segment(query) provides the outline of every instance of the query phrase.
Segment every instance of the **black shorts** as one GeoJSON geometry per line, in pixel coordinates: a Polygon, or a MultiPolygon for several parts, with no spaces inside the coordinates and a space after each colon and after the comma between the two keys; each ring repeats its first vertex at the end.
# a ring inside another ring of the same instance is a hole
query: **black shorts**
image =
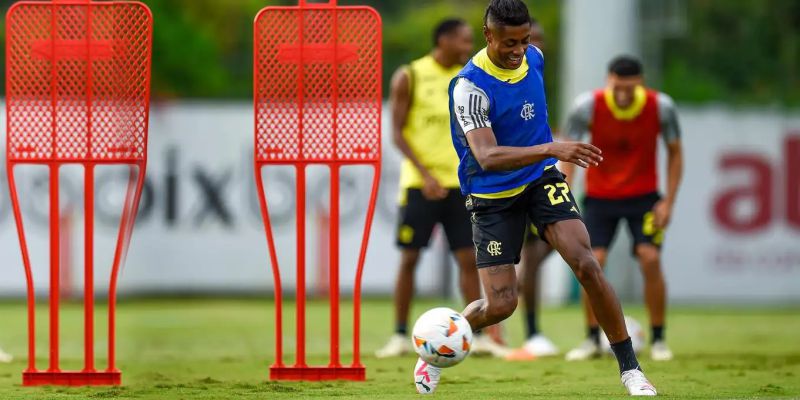
{"type": "Polygon", "coordinates": [[[435,224],[441,223],[447,237],[451,250],[466,248],[472,246],[471,233],[471,227],[468,214],[464,206],[465,199],[458,189],[451,189],[444,200],[432,201],[425,198],[420,189],[407,189],[405,205],[400,208],[399,217],[399,225],[397,231],[397,245],[402,248],[420,249],[428,246],[435,224]]]}
{"type": "Polygon", "coordinates": [[[534,223],[530,221],[527,221],[526,231],[524,243],[528,244],[529,243],[543,240],[539,235],[538,229],[534,223]]]}
{"type": "Polygon", "coordinates": [[[593,248],[609,248],[612,243],[620,220],[625,219],[633,240],[634,249],[638,244],[650,244],[661,247],[664,237],[664,231],[657,229],[653,226],[653,207],[661,198],[658,193],[651,193],[646,195],[631,198],[610,200],[587,197],[584,202],[584,218],[590,237],[593,248]]]}
{"type": "Polygon", "coordinates": [[[532,223],[538,232],[542,233],[548,225],[561,221],[581,218],[580,210],[562,174],[556,168],[544,172],[542,177],[528,185],[523,192],[513,197],[500,199],[488,199],[471,196],[467,198],[467,209],[472,213],[473,240],[477,253],[477,264],[479,268],[519,263],[521,250],[526,233],[532,223]]]}

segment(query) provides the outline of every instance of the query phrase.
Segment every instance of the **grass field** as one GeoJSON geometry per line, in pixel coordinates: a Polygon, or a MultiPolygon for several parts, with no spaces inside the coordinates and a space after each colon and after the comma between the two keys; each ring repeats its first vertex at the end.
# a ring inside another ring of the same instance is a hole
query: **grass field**
{"type": "MultiPolygon", "coordinates": [[[[18,357],[12,364],[0,364],[0,399],[84,399],[91,398],[138,399],[256,399],[336,397],[373,399],[416,397],[410,375],[414,357],[380,361],[370,356],[392,330],[391,306],[388,300],[368,300],[364,305],[363,345],[368,382],[283,383],[266,381],[269,366],[273,360],[272,304],[266,300],[122,300],[118,309],[118,363],[123,372],[123,388],[22,388],[21,371],[26,367],[25,310],[24,303],[0,303],[0,345],[18,357]]],[[[641,357],[648,375],[666,398],[800,398],[800,310],[708,309],[676,308],[672,310],[667,334],[677,357],[673,362],[655,363],[641,357]]],[[[559,359],[543,359],[532,362],[512,363],[486,358],[473,358],[445,372],[436,396],[443,399],[580,398],[617,398],[625,393],[617,378],[616,363],[611,358],[581,363],[568,363],[559,359]]],[[[563,350],[577,343],[584,333],[578,308],[545,309],[542,318],[543,329],[563,350]]],[[[82,360],[82,305],[70,303],[62,308],[62,368],[80,369],[82,360]]],[[[327,306],[317,301],[309,305],[309,353],[314,362],[324,363],[327,350],[327,306]]],[[[39,310],[39,368],[46,366],[46,307],[39,310]]],[[[521,343],[521,318],[516,314],[506,326],[512,343],[521,343]]],[[[415,315],[442,302],[420,301],[414,309],[415,315]]],[[[105,329],[98,329],[99,359],[104,358],[105,329]]],[[[643,322],[647,321],[641,308],[627,307],[628,313],[643,322]]],[[[343,320],[343,337],[350,339],[350,323],[343,320]]],[[[288,352],[294,337],[291,333],[285,337],[288,352]]],[[[348,340],[343,348],[349,353],[352,346],[348,340]]]]}

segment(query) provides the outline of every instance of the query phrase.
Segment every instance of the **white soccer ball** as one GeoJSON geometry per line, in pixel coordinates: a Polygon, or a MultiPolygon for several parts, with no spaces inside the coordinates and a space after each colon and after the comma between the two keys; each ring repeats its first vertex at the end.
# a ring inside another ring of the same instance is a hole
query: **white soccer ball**
{"type": "Polygon", "coordinates": [[[442,368],[451,367],[463,361],[469,353],[473,337],[471,328],[465,317],[452,309],[443,307],[430,310],[421,315],[415,324],[412,333],[412,342],[415,350],[422,360],[434,366],[442,368]]]}
{"type": "MultiPolygon", "coordinates": [[[[645,346],[646,340],[645,333],[638,321],[631,317],[626,316],[624,317],[628,332],[631,339],[634,352],[638,354],[645,346]]],[[[613,354],[607,336],[603,333],[601,333],[601,347],[605,352],[613,354]]]]}

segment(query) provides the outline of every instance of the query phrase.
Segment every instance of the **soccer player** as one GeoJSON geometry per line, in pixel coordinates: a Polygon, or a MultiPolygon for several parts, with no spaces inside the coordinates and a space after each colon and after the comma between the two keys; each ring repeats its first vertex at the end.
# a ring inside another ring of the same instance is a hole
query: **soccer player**
{"type": "MultiPolygon", "coordinates": [[[[553,252],[553,248],[538,236],[535,225],[529,223],[526,232],[526,237],[523,245],[519,275],[520,275],[520,290],[523,301],[524,313],[525,342],[523,346],[507,355],[506,359],[519,361],[530,360],[540,357],[554,356],[558,354],[558,349],[552,341],[540,332],[537,317],[539,309],[540,293],[540,286],[539,279],[542,262],[553,252]]],[[[536,19],[531,18],[531,34],[530,43],[539,50],[544,50],[544,33],[543,29],[536,19]]]]}
{"type": "MultiPolygon", "coordinates": [[[[599,149],[589,143],[554,143],[547,120],[548,115],[543,80],[544,59],[540,50],[530,45],[530,16],[526,5],[520,0],[490,0],[484,19],[484,35],[488,45],[470,61],[452,82],[450,88],[452,140],[460,159],[459,178],[473,226],[473,240],[477,253],[477,264],[486,297],[469,304],[463,313],[473,330],[477,330],[508,318],[515,310],[518,300],[515,265],[519,260],[527,219],[532,221],[542,237],[561,254],[589,295],[589,299],[616,355],[623,384],[631,395],[656,395],[655,389],[642,372],[626,328],[620,304],[591,251],[588,233],[563,175],[554,166],[559,159],[585,168],[596,166],[603,160],[599,149]]],[[[441,369],[430,365],[419,359],[413,371],[418,393],[432,393],[439,384],[441,369]]]]}
{"type": "MultiPolygon", "coordinates": [[[[606,160],[601,166],[588,170],[586,183],[587,195],[584,205],[584,214],[595,256],[603,267],[620,220],[626,221],[633,240],[633,253],[639,262],[644,279],[644,296],[650,318],[652,337],[651,355],[653,360],[671,360],[673,355],[664,340],[666,290],[661,265],[661,247],[664,237],[664,230],[669,224],[682,175],[682,163],[681,132],[674,104],[668,95],[643,87],[643,67],[637,59],[627,56],[620,56],[611,61],[608,70],[607,87],[581,95],[569,115],[565,134],[572,140],[579,141],[589,134],[593,145],[603,148],[606,160]],[[657,163],[657,143],[659,134],[667,146],[667,195],[662,198],[658,192],[657,163]]],[[[582,360],[600,355],[598,322],[591,304],[584,301],[588,328],[588,337],[581,345],[567,353],[567,360],[582,360]]]]}
{"type": "MultiPolygon", "coordinates": [[[[395,319],[395,332],[384,346],[375,353],[380,358],[398,356],[413,350],[408,335],[408,315],[414,288],[414,274],[422,249],[428,245],[435,225],[441,223],[460,271],[460,286],[463,297],[469,303],[481,298],[479,278],[475,266],[475,255],[472,245],[469,215],[464,208],[464,197],[460,192],[457,172],[458,160],[450,138],[448,102],[448,84],[473,54],[474,44],[472,30],[462,19],[448,19],[437,25],[433,36],[434,48],[429,54],[399,69],[392,78],[390,92],[393,137],[396,145],[405,157],[401,166],[399,226],[397,232],[397,244],[402,250],[394,297],[395,319]]],[[[487,353],[503,356],[507,351],[483,334],[475,337],[475,350],[479,353],[487,353]]]]}

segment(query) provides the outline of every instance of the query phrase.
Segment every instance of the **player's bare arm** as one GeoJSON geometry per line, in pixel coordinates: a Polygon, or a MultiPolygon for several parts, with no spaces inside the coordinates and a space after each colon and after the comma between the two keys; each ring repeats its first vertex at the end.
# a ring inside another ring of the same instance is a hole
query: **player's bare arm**
{"type": "Polygon", "coordinates": [[[597,166],[603,159],[601,150],[591,144],[574,142],[555,142],[529,147],[519,147],[499,146],[491,128],[480,128],[469,132],[466,136],[470,147],[481,168],[487,171],[504,171],[515,170],[550,158],[584,167],[597,166]]]}
{"type": "Polygon", "coordinates": [[[422,164],[411,149],[403,134],[403,130],[408,120],[408,116],[411,103],[410,82],[408,71],[404,66],[396,71],[391,80],[390,93],[390,104],[392,116],[392,133],[394,144],[401,152],[417,169],[423,178],[424,184],[422,190],[423,195],[430,200],[439,200],[447,197],[447,192],[422,164]]]}
{"type": "Polygon", "coordinates": [[[667,153],[667,185],[664,198],[653,206],[653,212],[654,219],[653,224],[658,229],[664,229],[670,224],[672,212],[682,178],[683,170],[683,156],[681,138],[681,129],[675,105],[670,97],[663,93],[658,96],[659,115],[660,119],[661,136],[666,145],[667,153]]]}
{"type": "Polygon", "coordinates": [[[683,156],[681,140],[674,140],[667,145],[667,187],[666,196],[654,206],[653,210],[655,227],[661,229],[666,228],[670,223],[673,208],[682,178],[683,170],[683,156]]]}

